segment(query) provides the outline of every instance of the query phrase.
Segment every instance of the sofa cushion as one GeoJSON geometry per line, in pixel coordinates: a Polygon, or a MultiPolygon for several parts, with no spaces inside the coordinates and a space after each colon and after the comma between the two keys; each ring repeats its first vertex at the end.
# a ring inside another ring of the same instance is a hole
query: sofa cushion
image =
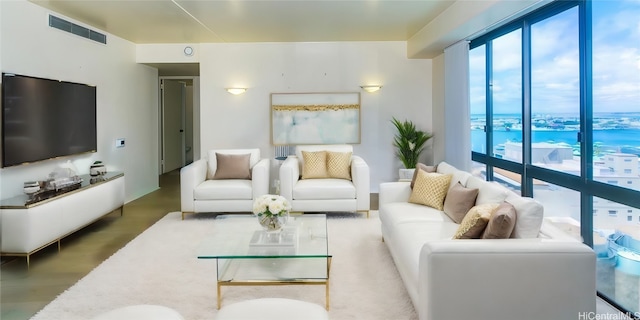
{"type": "Polygon", "coordinates": [[[386,229],[388,231],[385,235],[385,241],[390,248],[399,272],[403,275],[403,282],[415,284],[412,286],[406,285],[407,291],[414,291],[414,295],[417,295],[419,277],[420,253],[425,243],[431,241],[445,240],[450,239],[457,229],[458,225],[451,221],[440,222],[430,221],[424,221],[422,222],[412,222],[402,223],[386,229]]]}
{"type": "Polygon", "coordinates": [[[384,225],[392,226],[400,223],[413,222],[453,222],[444,212],[427,206],[405,202],[393,202],[391,203],[386,203],[380,206],[379,211],[379,218],[384,225]]]}
{"type": "Polygon", "coordinates": [[[248,200],[252,199],[252,184],[251,180],[245,180],[230,179],[226,180],[206,180],[194,188],[194,200],[248,200]]]}
{"type": "Polygon", "coordinates": [[[534,238],[538,237],[543,220],[544,208],[539,202],[534,199],[527,197],[522,197],[510,191],[505,201],[513,205],[516,211],[516,222],[512,236],[512,238],[534,238]]]}
{"type": "Polygon", "coordinates": [[[294,200],[315,200],[338,199],[356,199],[356,190],[354,185],[350,180],[327,178],[325,179],[315,179],[299,180],[294,187],[292,196],[294,200]]]}
{"type": "Polygon", "coordinates": [[[498,184],[493,182],[486,181],[477,177],[473,176],[467,180],[466,187],[469,188],[476,188],[480,190],[476,199],[476,205],[484,204],[489,203],[500,203],[504,201],[510,191],[498,184]]]}
{"type": "Polygon", "coordinates": [[[439,210],[443,210],[443,205],[446,194],[449,188],[449,185],[451,178],[450,174],[429,173],[422,170],[418,170],[418,176],[415,184],[409,199],[409,203],[423,204],[435,208],[439,210]]]}
{"type": "Polygon", "coordinates": [[[458,229],[453,237],[455,239],[477,239],[481,237],[490,219],[492,212],[500,205],[497,203],[490,203],[475,206],[466,214],[458,229]]]}
{"type": "Polygon", "coordinates": [[[416,178],[419,170],[423,170],[431,173],[436,172],[436,166],[428,166],[424,164],[420,163],[418,163],[414,171],[414,173],[411,181],[410,186],[412,189],[414,187],[416,178]]]}
{"type": "Polygon", "coordinates": [[[215,153],[217,166],[213,178],[214,180],[225,179],[251,179],[250,160],[250,154],[225,154],[215,153]]]}
{"type": "Polygon", "coordinates": [[[328,177],[333,178],[351,180],[351,165],[350,167],[352,152],[339,152],[327,151],[327,159],[326,161],[328,177]]]}
{"type": "Polygon", "coordinates": [[[482,238],[485,239],[503,239],[510,238],[515,226],[516,220],[516,212],[514,206],[507,202],[502,202],[491,215],[491,216],[486,228],[483,233],[482,238]]]}
{"type": "Polygon", "coordinates": [[[302,170],[302,179],[307,179],[328,178],[327,167],[327,151],[318,151],[312,152],[302,151],[304,162],[302,170]]]}
{"type": "Polygon", "coordinates": [[[252,168],[261,160],[260,155],[260,149],[255,148],[253,149],[213,149],[208,151],[207,160],[207,179],[212,179],[217,169],[217,162],[216,153],[223,154],[250,154],[250,168],[252,168]]]}
{"type": "Polygon", "coordinates": [[[464,187],[467,183],[467,180],[472,176],[469,172],[459,170],[449,164],[445,162],[441,162],[437,167],[437,172],[443,174],[451,174],[452,178],[450,184],[450,188],[456,185],[457,182],[460,182],[464,187]]]}
{"type": "Polygon", "coordinates": [[[322,151],[345,152],[353,152],[353,146],[346,144],[337,144],[335,145],[297,145],[295,148],[295,154],[298,160],[300,172],[302,172],[304,164],[304,158],[301,151],[311,152],[322,151]]]}
{"type": "Polygon", "coordinates": [[[467,213],[475,204],[479,190],[475,189],[465,188],[460,182],[456,182],[448,191],[444,201],[444,211],[455,223],[461,223],[464,217],[467,213]]]}

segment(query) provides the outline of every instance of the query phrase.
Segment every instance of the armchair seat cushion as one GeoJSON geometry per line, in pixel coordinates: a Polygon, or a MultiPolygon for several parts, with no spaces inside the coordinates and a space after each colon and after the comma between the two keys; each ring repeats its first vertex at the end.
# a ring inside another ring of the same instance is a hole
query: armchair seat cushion
{"type": "Polygon", "coordinates": [[[207,180],[199,184],[194,190],[194,200],[241,200],[252,199],[252,184],[251,180],[230,179],[226,180],[207,180]]]}
{"type": "Polygon", "coordinates": [[[356,199],[356,189],[354,185],[351,181],[342,179],[324,178],[326,179],[313,179],[299,180],[295,185],[293,192],[293,199],[316,200],[339,199],[356,199]]]}

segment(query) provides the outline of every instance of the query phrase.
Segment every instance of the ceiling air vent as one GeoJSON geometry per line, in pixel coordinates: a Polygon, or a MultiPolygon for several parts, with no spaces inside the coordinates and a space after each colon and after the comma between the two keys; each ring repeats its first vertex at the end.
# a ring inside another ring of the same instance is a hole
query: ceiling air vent
{"type": "Polygon", "coordinates": [[[106,35],[98,32],[76,24],[52,15],[49,15],[49,26],[54,28],[68,32],[94,41],[106,44],[106,35]]]}

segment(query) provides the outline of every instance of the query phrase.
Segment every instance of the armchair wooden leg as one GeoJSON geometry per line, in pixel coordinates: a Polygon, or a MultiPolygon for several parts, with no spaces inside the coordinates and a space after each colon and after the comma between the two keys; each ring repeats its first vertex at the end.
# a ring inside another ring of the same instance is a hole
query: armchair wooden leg
{"type": "Polygon", "coordinates": [[[183,211],[181,212],[182,216],[182,220],[186,219],[185,218],[185,214],[192,213],[194,212],[185,212],[183,211]]]}

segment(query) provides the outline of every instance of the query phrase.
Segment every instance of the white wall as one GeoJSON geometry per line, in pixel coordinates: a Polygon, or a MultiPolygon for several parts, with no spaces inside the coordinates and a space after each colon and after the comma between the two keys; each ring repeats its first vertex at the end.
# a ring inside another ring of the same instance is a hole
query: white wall
{"type": "MultiPolygon", "coordinates": [[[[217,148],[234,148],[259,147],[264,155],[273,159],[273,148],[270,143],[270,93],[295,92],[361,92],[361,144],[354,145],[354,153],[362,156],[371,166],[371,191],[378,192],[379,182],[396,180],[401,163],[395,158],[392,141],[395,130],[390,121],[392,117],[412,120],[420,129],[432,131],[432,79],[431,60],[412,60],[406,58],[406,42],[327,42],[321,43],[252,43],[230,44],[199,44],[199,53],[201,89],[200,93],[201,105],[200,117],[202,154],[206,156],[206,150],[217,148]],[[375,93],[366,93],[358,87],[365,84],[382,84],[383,88],[375,93]],[[236,86],[249,88],[246,93],[236,96],[227,93],[223,88],[236,86]]],[[[423,155],[423,162],[432,163],[432,153],[430,147],[423,155]]]]}
{"type": "MultiPolygon", "coordinates": [[[[158,148],[158,104],[157,69],[136,63],[136,45],[130,42],[109,34],[105,45],[52,28],[48,26],[48,10],[26,1],[0,1],[1,24],[0,37],[2,43],[0,68],[5,72],[97,85],[97,107],[98,153],[69,157],[81,173],[88,173],[89,165],[96,160],[102,160],[110,171],[124,171],[126,178],[126,200],[130,201],[158,188],[157,166],[158,148]],[[119,138],[126,138],[126,147],[116,149],[114,141],[119,138]]],[[[0,183],[1,197],[5,198],[22,193],[22,185],[24,181],[45,179],[50,172],[68,159],[55,159],[28,165],[0,169],[0,183]]]]}

